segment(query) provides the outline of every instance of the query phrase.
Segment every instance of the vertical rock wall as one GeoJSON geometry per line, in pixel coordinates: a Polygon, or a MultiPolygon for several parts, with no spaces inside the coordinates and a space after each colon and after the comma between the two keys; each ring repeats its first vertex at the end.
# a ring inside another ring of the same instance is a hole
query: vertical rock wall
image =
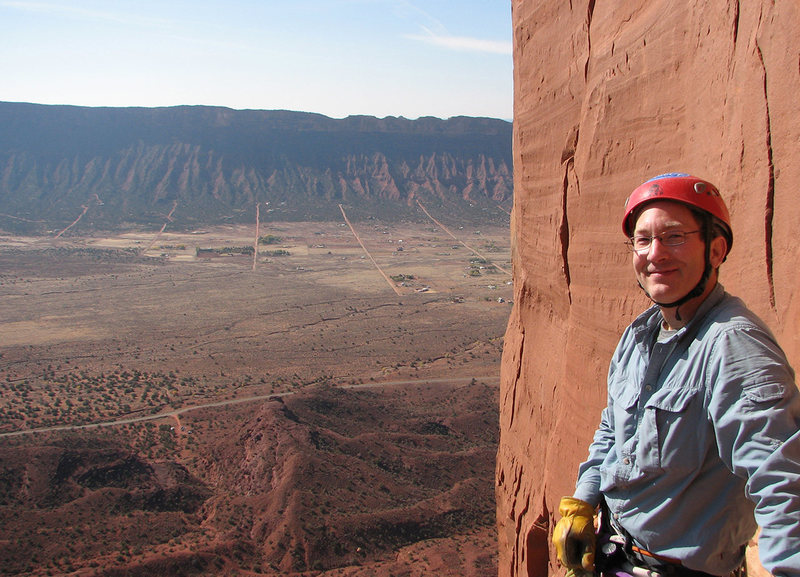
{"type": "Polygon", "coordinates": [[[631,0],[597,3],[593,0],[512,0],[515,71],[515,203],[512,226],[515,303],[506,334],[501,388],[501,437],[497,467],[498,520],[501,576],[540,576],[558,572],[548,540],[559,498],[573,491],[577,465],[584,457],[605,400],[605,376],[610,355],[622,330],[648,303],[636,285],[619,226],[624,200],[634,187],[654,174],[684,170],[717,183],[731,209],[735,239],[732,254],[722,268],[721,280],[728,290],[742,297],[772,327],[795,367],[800,368],[800,241],[800,105],[800,3],[753,0],[631,0]]]}

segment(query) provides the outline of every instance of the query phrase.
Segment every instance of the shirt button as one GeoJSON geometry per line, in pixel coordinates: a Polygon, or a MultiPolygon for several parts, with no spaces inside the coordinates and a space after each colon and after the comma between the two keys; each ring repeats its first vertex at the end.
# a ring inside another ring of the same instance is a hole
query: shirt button
{"type": "Polygon", "coordinates": [[[626,456],[623,460],[623,464],[628,465],[630,464],[630,459],[627,457],[626,456]]]}
{"type": "Polygon", "coordinates": [[[648,385],[645,386],[645,391],[649,392],[652,391],[652,386],[648,384],[648,385]]]}

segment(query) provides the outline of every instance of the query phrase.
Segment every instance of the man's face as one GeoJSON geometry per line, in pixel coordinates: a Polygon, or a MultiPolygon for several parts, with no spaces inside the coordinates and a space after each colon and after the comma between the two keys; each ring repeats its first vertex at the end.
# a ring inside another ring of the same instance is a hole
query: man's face
{"type": "MultiPolygon", "coordinates": [[[[677,246],[666,246],[658,239],[653,239],[648,249],[633,253],[633,264],[637,280],[655,302],[670,303],[679,300],[691,291],[701,279],[705,266],[705,249],[702,233],[687,234],[685,243],[677,246]]],[[[656,201],[647,205],[638,216],[633,231],[633,236],[653,236],[671,232],[689,233],[701,229],[700,224],[690,210],[684,204],[668,201],[656,201]]]]}

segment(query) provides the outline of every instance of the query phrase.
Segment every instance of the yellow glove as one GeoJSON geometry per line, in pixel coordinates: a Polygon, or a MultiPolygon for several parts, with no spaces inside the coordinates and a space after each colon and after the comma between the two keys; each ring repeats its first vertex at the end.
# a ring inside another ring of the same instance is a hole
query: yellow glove
{"type": "Polygon", "coordinates": [[[586,571],[582,569],[570,569],[566,572],[565,577],[595,577],[594,571],[586,571]]]}
{"type": "Polygon", "coordinates": [[[563,497],[560,502],[559,511],[562,517],[555,526],[552,539],[556,549],[558,558],[562,565],[569,569],[582,569],[586,571],[593,571],[594,565],[596,540],[594,524],[595,509],[589,503],[570,497],[563,497]]]}

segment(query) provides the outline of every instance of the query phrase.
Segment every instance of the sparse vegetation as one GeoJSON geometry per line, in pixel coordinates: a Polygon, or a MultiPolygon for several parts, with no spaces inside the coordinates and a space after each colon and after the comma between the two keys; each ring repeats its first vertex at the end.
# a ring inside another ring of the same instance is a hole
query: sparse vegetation
{"type": "Polygon", "coordinates": [[[22,378],[8,372],[0,372],[0,432],[28,428],[83,424],[102,421],[134,414],[146,414],[163,410],[165,407],[178,406],[195,398],[201,398],[216,391],[218,387],[210,386],[193,376],[179,376],[175,371],[147,373],[135,369],[127,370],[118,368],[108,373],[93,374],[85,370],[67,370],[49,365],[41,373],[22,378]]]}
{"type": "Polygon", "coordinates": [[[196,256],[201,257],[201,256],[218,255],[253,255],[254,251],[254,246],[235,246],[233,247],[211,248],[206,248],[196,247],[196,256]]]}
{"type": "Polygon", "coordinates": [[[396,282],[404,282],[413,280],[416,278],[415,275],[411,274],[397,274],[389,276],[391,279],[396,282]]]}
{"type": "MultiPolygon", "coordinates": [[[[430,282],[431,292],[394,294],[366,261],[350,256],[360,250],[347,229],[317,224],[295,237],[280,237],[290,253],[252,269],[252,259],[237,258],[190,262],[140,258],[137,249],[102,252],[100,261],[83,252],[5,251],[0,238],[0,280],[7,296],[0,303],[0,434],[35,427],[60,427],[170,414],[155,420],[0,438],[0,560],[8,572],[101,573],[110,569],[131,574],[285,574],[289,571],[319,572],[359,565],[377,576],[417,571],[449,577],[463,574],[458,563],[484,566],[486,575],[494,574],[493,476],[497,429],[496,384],[483,384],[483,375],[497,375],[508,310],[486,300],[486,283],[463,280],[464,255],[439,255],[441,239],[423,230],[391,234],[404,238],[403,272],[386,267],[395,282],[430,282]],[[324,242],[327,251],[308,251],[310,235],[324,242]],[[424,384],[381,387],[380,382],[414,380],[424,384]],[[429,382],[443,376],[462,379],[453,383],[429,382]],[[446,568],[436,564],[445,554],[451,561],[446,568]],[[44,255],[43,266],[28,257],[44,255]]],[[[246,246],[247,235],[205,245],[246,246]]],[[[382,264],[392,262],[392,245],[374,255],[382,264]]],[[[363,233],[370,248],[385,240],[363,233]]],[[[491,298],[512,291],[499,283],[491,298]]],[[[183,240],[175,240],[161,250],[177,250],[183,240]]],[[[508,231],[497,231],[498,244],[508,231]]],[[[198,238],[185,237],[193,248],[198,238]]]]}
{"type": "Polygon", "coordinates": [[[269,235],[260,236],[258,240],[258,245],[271,245],[283,243],[283,239],[281,237],[271,234],[267,234],[269,235]]]}

